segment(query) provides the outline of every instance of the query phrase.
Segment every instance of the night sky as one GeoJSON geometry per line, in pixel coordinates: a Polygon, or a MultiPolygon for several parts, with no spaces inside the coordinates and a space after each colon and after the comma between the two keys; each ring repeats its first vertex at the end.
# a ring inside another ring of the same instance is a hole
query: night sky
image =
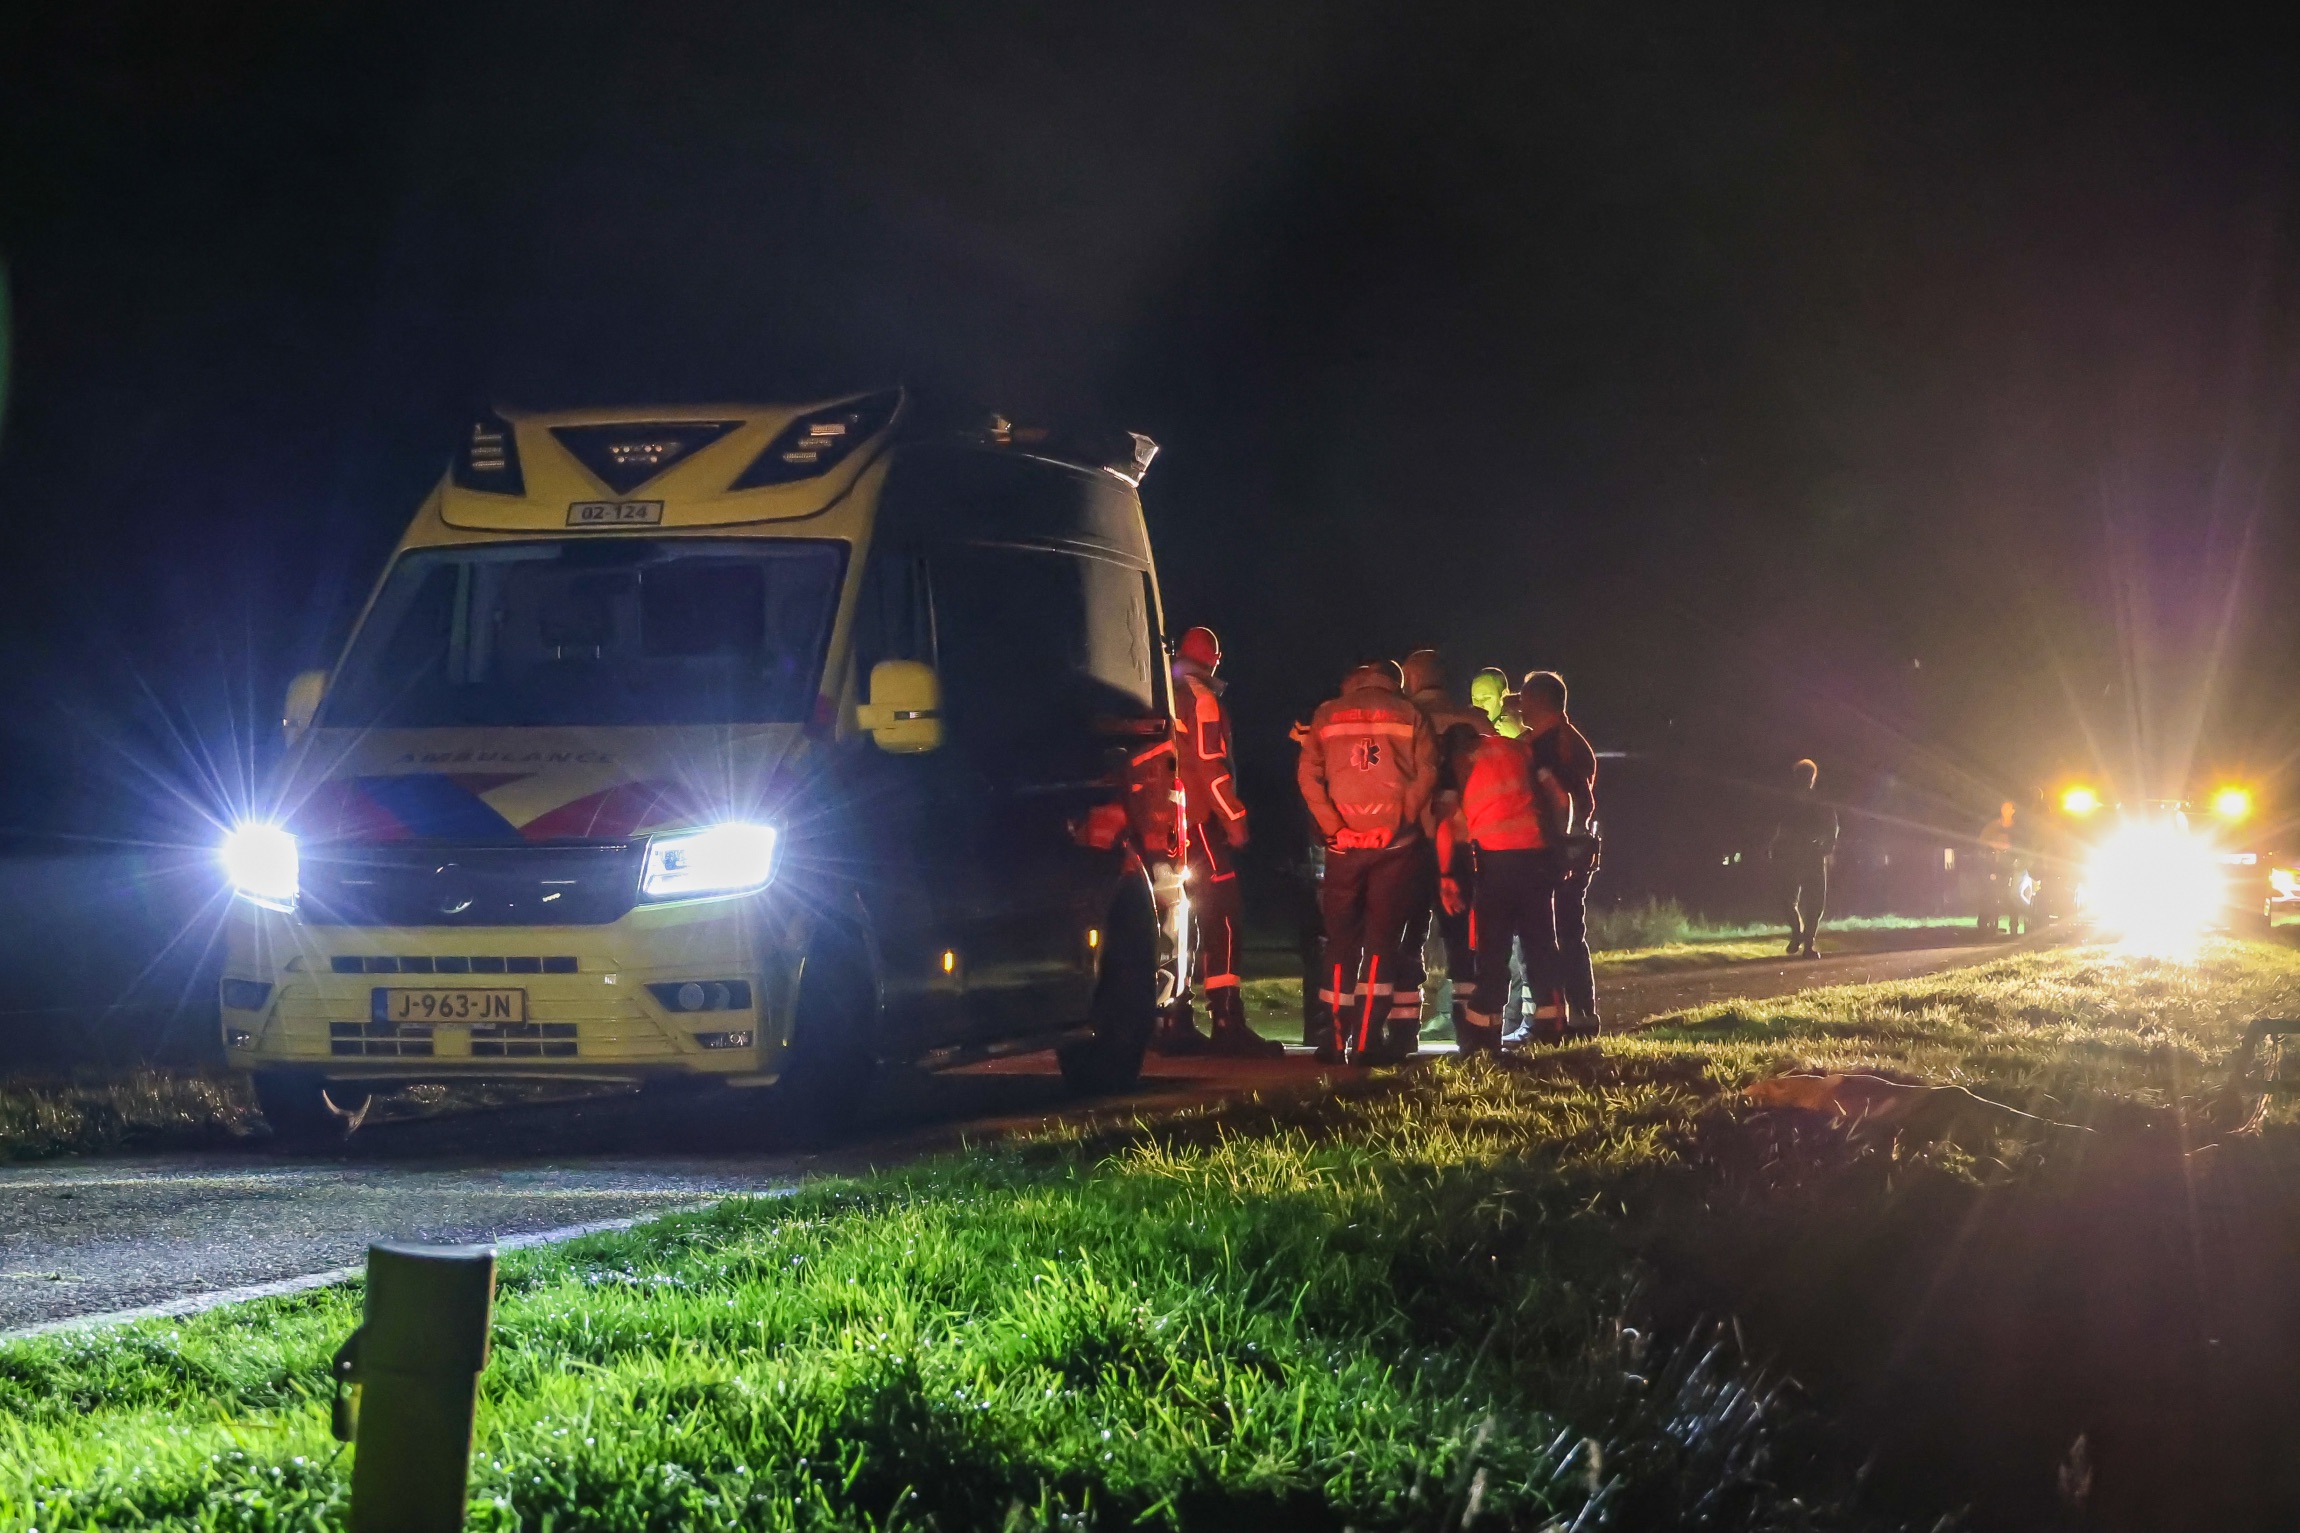
{"type": "Polygon", "coordinates": [[[0,24],[0,248],[10,265],[18,344],[0,465],[8,549],[0,824],[17,833],[152,836],[175,790],[234,775],[233,730],[267,740],[285,677],[329,651],[472,405],[776,398],[899,380],[956,406],[1107,418],[1165,444],[1145,490],[1175,628],[1204,620],[1225,634],[1250,787],[1286,796],[1286,730],[1357,660],[1437,642],[1460,666],[1558,667],[1599,746],[1642,753],[1646,836],[1811,752],[1847,803],[1958,830],[2063,770],[2105,771],[2131,796],[2225,769],[2277,782],[2300,743],[2289,441],[2300,389],[2300,80],[2283,45],[2168,6],[2160,20],[2002,6],[968,5],[174,3],[10,6],[0,24]]]}

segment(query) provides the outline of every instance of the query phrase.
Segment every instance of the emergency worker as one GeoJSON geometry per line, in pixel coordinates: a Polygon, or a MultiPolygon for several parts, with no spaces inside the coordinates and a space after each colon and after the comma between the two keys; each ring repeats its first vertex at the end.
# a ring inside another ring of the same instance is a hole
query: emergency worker
{"type": "MultiPolygon", "coordinates": [[[[1462,1053],[1501,1051],[1503,1038],[1500,1002],[1508,994],[1512,943],[1520,945],[1535,1006],[1533,1035],[1543,1041],[1560,1041],[1565,1033],[1565,1010],[1556,980],[1555,894],[1563,873],[1560,850],[1571,805],[1564,785],[1552,770],[1539,765],[1530,739],[1498,732],[1481,739],[1471,755],[1458,806],[1441,828],[1440,861],[1453,867],[1457,848],[1467,843],[1474,859],[1475,887],[1467,889],[1451,874],[1441,879],[1441,899],[1449,913],[1469,913],[1475,932],[1475,986],[1457,1040],[1462,1053]]],[[[1504,708],[1517,715],[1523,699],[1511,699],[1504,708]]]]}
{"type": "Polygon", "coordinates": [[[1554,976],[1569,1008],[1565,1031],[1567,1037],[1597,1037],[1601,1024],[1594,987],[1593,960],[1587,935],[1586,911],[1589,888],[1600,858],[1594,794],[1597,766],[1594,750],[1567,714],[1567,686],[1557,673],[1539,670],[1524,677],[1518,695],[1518,712],[1538,770],[1547,773],[1566,794],[1568,810],[1559,844],[1559,878],[1553,897],[1557,960],[1554,976]]]}
{"type": "Polygon", "coordinates": [[[1437,744],[1428,719],[1404,694],[1402,672],[1395,662],[1384,661],[1356,668],[1345,679],[1340,695],[1320,705],[1305,731],[1297,771],[1299,790],[1327,848],[1321,890],[1329,980],[1319,993],[1328,1015],[1329,1034],[1318,1046],[1321,1061],[1369,1063],[1380,1057],[1397,986],[1398,952],[1421,871],[1422,816],[1437,782],[1437,744]]]}
{"type": "MultiPolygon", "coordinates": [[[[1506,706],[1514,696],[1507,673],[1498,667],[1487,667],[1472,678],[1470,690],[1472,706],[1484,713],[1495,732],[1514,737],[1521,732],[1522,726],[1515,712],[1506,706]]],[[[1505,1028],[1513,1033],[1519,1029],[1525,1009],[1526,995],[1523,956],[1513,945],[1510,961],[1511,985],[1502,1007],[1505,1028]]]]}
{"type": "Polygon", "coordinates": [[[1792,791],[1781,810],[1768,847],[1768,856],[1791,928],[1786,955],[1810,959],[1819,957],[1815,943],[1825,909],[1831,860],[1841,830],[1836,810],[1816,796],[1817,764],[1809,758],[1797,761],[1792,770],[1792,791]]]}
{"type": "Polygon", "coordinates": [[[1391,1052],[1402,1058],[1417,1051],[1425,989],[1428,934],[1434,925],[1444,944],[1456,1034],[1476,979],[1469,916],[1448,914],[1438,896],[1438,877],[1449,872],[1466,888],[1474,879],[1467,845],[1457,848],[1452,868],[1441,868],[1435,854],[1439,826],[1458,809],[1461,782],[1479,740],[1494,732],[1489,715],[1480,708],[1457,703],[1449,693],[1443,659],[1436,649],[1419,649],[1408,655],[1401,667],[1408,696],[1430,722],[1438,747],[1438,779],[1422,823],[1425,834],[1424,876],[1406,926],[1400,950],[1398,987],[1391,1023],[1391,1052]]]}
{"type": "Polygon", "coordinates": [[[1222,657],[1217,636],[1207,627],[1193,627],[1182,636],[1172,668],[1177,719],[1176,746],[1186,822],[1188,885],[1195,939],[1194,977],[1212,1019],[1213,1039],[1204,1044],[1191,1021],[1186,1000],[1171,1015],[1165,1038],[1167,1052],[1190,1052],[1203,1045],[1215,1053],[1245,1057],[1282,1057],[1284,1044],[1255,1034],[1245,1020],[1238,961],[1243,922],[1235,855],[1249,840],[1247,811],[1239,798],[1229,758],[1230,730],[1217,671],[1222,657]]]}
{"type": "Polygon", "coordinates": [[[1115,845],[1123,829],[1132,831],[1148,874],[1161,933],[1157,986],[1161,1021],[1152,1046],[1166,1052],[1195,1052],[1205,1044],[1190,1022],[1187,1004],[1192,960],[1186,881],[1187,823],[1174,729],[1164,737],[1131,754],[1123,773],[1129,796],[1115,816],[1099,805],[1072,832],[1086,844],[1106,850],[1115,845]]]}
{"type": "Polygon", "coordinates": [[[1512,694],[1507,673],[1498,668],[1487,667],[1473,677],[1470,688],[1471,705],[1485,714],[1494,731],[1514,736],[1522,727],[1514,715],[1508,713],[1505,706],[1512,694]]]}

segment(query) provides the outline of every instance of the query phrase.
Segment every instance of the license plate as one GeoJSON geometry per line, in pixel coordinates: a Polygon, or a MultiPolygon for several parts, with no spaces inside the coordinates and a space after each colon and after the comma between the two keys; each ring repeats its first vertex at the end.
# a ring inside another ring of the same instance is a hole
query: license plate
{"type": "Polygon", "coordinates": [[[659,525],[663,519],[664,502],[657,500],[642,501],[591,501],[570,503],[566,524],[571,527],[621,526],[626,525],[659,525]]]}
{"type": "Polygon", "coordinates": [[[371,1018],[378,1022],[434,1024],[524,1022],[527,1016],[525,990],[509,989],[377,988],[371,992],[371,1018]]]}

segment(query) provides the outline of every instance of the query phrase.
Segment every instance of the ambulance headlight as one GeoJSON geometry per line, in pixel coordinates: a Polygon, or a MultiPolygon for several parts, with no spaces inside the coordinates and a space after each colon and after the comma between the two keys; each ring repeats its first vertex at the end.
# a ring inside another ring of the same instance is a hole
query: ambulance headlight
{"type": "Polygon", "coordinates": [[[642,896],[650,902],[734,896],[758,891],[772,881],[780,836],[774,827],[742,822],[728,822],[689,832],[655,836],[649,841],[641,884],[642,896]]]}
{"type": "Polygon", "coordinates": [[[299,890],[299,854],[295,836],[277,825],[259,822],[237,825],[225,838],[219,851],[223,869],[236,894],[264,907],[285,911],[293,909],[299,890]]]}

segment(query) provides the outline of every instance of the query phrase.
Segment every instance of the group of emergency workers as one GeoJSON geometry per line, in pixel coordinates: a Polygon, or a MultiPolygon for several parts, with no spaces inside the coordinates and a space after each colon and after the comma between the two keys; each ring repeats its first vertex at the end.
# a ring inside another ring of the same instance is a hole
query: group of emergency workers
{"type": "MultiPolygon", "coordinates": [[[[1464,1053],[1596,1035],[1600,1025],[1584,917],[1590,881],[1598,866],[1594,751],[1567,715],[1567,686],[1555,672],[1531,671],[1514,690],[1505,672],[1489,668],[1472,680],[1468,705],[1454,700],[1440,654],[1426,649],[1356,667],[1293,736],[1300,749],[1296,780],[1318,840],[1320,951],[1314,1003],[1305,1008],[1305,1040],[1323,1062],[1368,1064],[1403,1059],[1419,1049],[1428,942],[1434,931],[1444,948],[1456,1042],[1464,1053]]],[[[1277,1056],[1284,1046],[1247,1026],[1238,969],[1241,912],[1235,854],[1247,844],[1248,818],[1231,769],[1217,636],[1201,626],[1184,634],[1173,661],[1181,835],[1196,948],[1193,977],[1213,1022],[1211,1039],[1197,1032],[1186,997],[1169,1009],[1156,1042],[1163,1052],[1277,1056]]]]}

